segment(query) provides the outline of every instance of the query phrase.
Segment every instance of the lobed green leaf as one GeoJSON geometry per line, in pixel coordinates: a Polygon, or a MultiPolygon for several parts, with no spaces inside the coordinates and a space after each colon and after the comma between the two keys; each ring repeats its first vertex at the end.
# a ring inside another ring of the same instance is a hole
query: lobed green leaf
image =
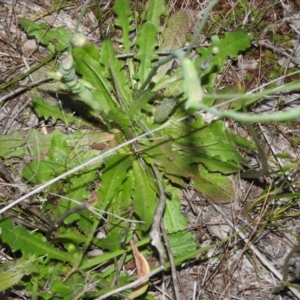
{"type": "Polygon", "coordinates": [[[134,99],[133,97],[134,102],[132,106],[130,107],[129,108],[129,114],[131,118],[136,120],[140,117],[141,113],[141,112],[145,112],[152,113],[153,111],[153,105],[149,105],[150,100],[156,95],[150,90],[135,90],[134,93],[134,99]]]}
{"type": "Polygon", "coordinates": [[[213,88],[217,75],[223,71],[227,58],[229,57],[234,60],[236,60],[239,53],[249,48],[253,39],[253,35],[242,30],[237,30],[234,32],[226,32],[224,38],[220,40],[219,36],[215,35],[211,37],[212,44],[209,48],[203,47],[197,49],[202,58],[196,59],[195,63],[200,66],[200,65],[204,66],[204,70],[201,74],[201,78],[202,84],[213,88]],[[216,54],[212,55],[213,49],[218,49],[216,54]]]}
{"type": "Polygon", "coordinates": [[[0,221],[1,237],[2,241],[10,246],[13,251],[20,250],[24,255],[29,254],[34,254],[37,256],[45,256],[49,259],[56,259],[62,261],[69,262],[74,265],[76,258],[68,253],[64,252],[58,250],[47,242],[28,232],[27,230],[20,226],[14,227],[10,219],[4,219],[0,221]]]}
{"type": "Polygon", "coordinates": [[[141,29],[138,36],[136,44],[138,45],[138,50],[135,58],[140,61],[137,73],[135,74],[134,78],[139,80],[141,84],[145,81],[152,68],[152,64],[154,60],[158,59],[158,55],[154,53],[158,45],[157,38],[157,29],[153,24],[149,23],[145,23],[141,29]]]}
{"type": "Polygon", "coordinates": [[[239,153],[237,147],[239,144],[241,148],[254,149],[250,142],[242,138],[231,139],[231,134],[224,126],[223,121],[215,121],[209,124],[205,124],[199,115],[192,123],[187,121],[172,125],[162,132],[166,135],[168,134],[173,140],[172,147],[184,157],[188,160],[190,164],[197,163],[201,163],[212,172],[219,172],[226,174],[237,172],[244,160],[239,153]]]}
{"type": "Polygon", "coordinates": [[[125,54],[126,53],[130,53],[131,43],[129,39],[130,31],[134,30],[135,28],[136,27],[130,24],[134,21],[133,20],[132,12],[129,6],[129,2],[126,0],[116,0],[114,6],[113,5],[113,10],[117,15],[117,17],[114,23],[122,29],[122,34],[121,41],[123,45],[125,54]]]}
{"type": "Polygon", "coordinates": [[[67,49],[71,36],[71,32],[64,28],[65,27],[53,28],[49,29],[48,25],[44,23],[39,24],[35,22],[23,18],[19,18],[19,22],[22,26],[28,35],[29,36],[33,36],[37,41],[39,43],[46,46],[52,53],[60,52],[61,51],[67,49]]]}
{"type": "MultiPolygon", "coordinates": [[[[214,57],[213,61],[216,62],[227,57],[229,57],[234,60],[237,60],[237,57],[240,52],[245,50],[250,47],[252,39],[253,39],[253,35],[243,30],[237,30],[233,32],[226,32],[224,37],[225,38],[221,39],[216,35],[212,36],[211,39],[212,45],[213,47],[217,47],[219,49],[215,56],[214,57]]],[[[222,62],[221,65],[223,65],[222,62]]]]}
{"type": "Polygon", "coordinates": [[[120,109],[118,108],[112,108],[114,109],[110,109],[108,113],[108,119],[111,123],[113,122],[122,132],[127,133],[129,128],[131,125],[131,121],[128,117],[128,114],[120,109]]]}
{"type": "Polygon", "coordinates": [[[43,117],[45,120],[49,120],[51,118],[53,124],[57,122],[58,119],[63,121],[64,122],[68,125],[68,123],[72,123],[76,124],[80,123],[83,125],[89,125],[91,124],[84,120],[74,116],[73,114],[65,112],[62,111],[60,106],[54,106],[52,105],[42,97],[38,97],[33,99],[32,103],[35,111],[39,117],[43,117]]]}
{"type": "Polygon", "coordinates": [[[123,102],[128,105],[130,105],[132,101],[132,94],[130,81],[128,80],[128,76],[123,69],[125,64],[120,60],[115,57],[114,49],[111,42],[110,38],[105,38],[102,45],[100,55],[100,61],[105,67],[105,73],[107,78],[111,80],[114,87],[115,93],[119,99],[118,98],[119,103],[123,102]]]}
{"type": "Polygon", "coordinates": [[[145,7],[144,15],[145,15],[144,19],[156,27],[154,28],[160,28],[161,16],[166,16],[168,11],[164,0],[149,0],[146,6],[145,7]]]}

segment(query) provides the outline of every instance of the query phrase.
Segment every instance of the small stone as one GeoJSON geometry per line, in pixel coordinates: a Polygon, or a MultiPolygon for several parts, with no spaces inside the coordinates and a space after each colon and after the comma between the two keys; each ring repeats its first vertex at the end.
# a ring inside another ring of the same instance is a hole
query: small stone
{"type": "Polygon", "coordinates": [[[28,53],[34,50],[35,48],[36,50],[37,45],[35,39],[29,39],[25,41],[23,45],[23,51],[24,53],[28,53]]]}

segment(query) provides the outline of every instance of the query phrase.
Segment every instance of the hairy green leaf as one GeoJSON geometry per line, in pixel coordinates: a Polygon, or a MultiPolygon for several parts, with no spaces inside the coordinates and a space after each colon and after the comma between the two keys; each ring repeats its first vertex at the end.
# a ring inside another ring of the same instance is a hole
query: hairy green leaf
{"type": "MultiPolygon", "coordinates": [[[[51,142],[53,136],[57,134],[57,130],[52,132],[47,135],[42,134],[37,130],[32,129],[27,133],[17,131],[7,135],[0,135],[0,142],[2,143],[2,147],[0,147],[0,156],[6,159],[13,157],[23,157],[26,155],[32,158],[39,159],[43,156],[48,153],[51,142]]],[[[97,145],[113,140],[113,135],[108,133],[90,132],[84,132],[78,131],[70,135],[64,135],[64,139],[67,143],[69,147],[78,147],[78,148],[89,145],[92,147],[97,148],[97,145]]]]}
{"type": "Polygon", "coordinates": [[[62,138],[63,134],[59,131],[56,131],[52,137],[51,142],[49,149],[49,152],[42,154],[46,157],[40,161],[34,160],[23,169],[23,176],[32,182],[37,183],[41,183],[51,179],[54,174],[62,173],[65,169],[65,161],[68,154],[67,149],[67,144],[66,140],[62,138]]]}
{"type": "Polygon", "coordinates": [[[184,255],[186,255],[196,250],[196,245],[195,240],[193,236],[190,232],[178,232],[176,233],[170,234],[168,235],[168,239],[170,243],[172,251],[174,257],[180,257],[184,255]]]}
{"type": "Polygon", "coordinates": [[[179,231],[185,231],[187,226],[188,226],[188,222],[187,218],[182,215],[181,210],[181,203],[182,193],[180,190],[173,187],[169,185],[167,185],[166,190],[170,199],[167,200],[166,205],[165,211],[163,217],[165,227],[167,232],[169,233],[173,233],[179,231]]]}
{"type": "MultiPolygon", "coordinates": [[[[113,8],[114,12],[117,14],[117,18],[115,20],[115,24],[116,26],[121,28],[122,32],[122,37],[119,39],[115,38],[116,41],[120,42],[123,46],[123,50],[122,52],[126,53],[130,53],[131,48],[134,44],[134,39],[129,34],[135,30],[135,25],[133,22],[133,14],[131,10],[129,5],[130,3],[126,0],[116,0],[114,5],[113,8]]],[[[129,57],[126,61],[126,63],[128,70],[129,78],[132,80],[134,72],[134,68],[133,59],[129,57]]]]}
{"type": "Polygon", "coordinates": [[[65,163],[68,153],[67,148],[67,144],[66,139],[62,138],[63,134],[59,131],[57,131],[52,135],[51,143],[49,148],[49,152],[44,153],[45,158],[40,161],[34,160],[23,169],[23,176],[32,182],[37,183],[41,183],[46,181],[50,179],[55,174],[62,173],[65,169],[65,163]]]}
{"type": "Polygon", "coordinates": [[[171,15],[167,21],[166,27],[162,34],[162,42],[159,49],[162,50],[174,50],[180,48],[184,46],[186,42],[187,34],[189,32],[192,22],[190,13],[186,9],[182,9],[171,15]]]}
{"type": "Polygon", "coordinates": [[[172,99],[164,98],[161,104],[157,107],[156,108],[154,114],[154,121],[158,123],[164,122],[169,116],[172,111],[176,105],[176,99],[172,99]]]}
{"type": "Polygon", "coordinates": [[[60,165],[53,165],[47,161],[43,161],[39,162],[38,161],[34,161],[27,165],[26,165],[22,172],[22,176],[29,181],[33,183],[40,183],[45,182],[53,178],[54,174],[56,174],[54,168],[58,168],[62,166],[60,165]]]}
{"type": "Polygon", "coordinates": [[[46,121],[47,120],[51,118],[53,124],[57,122],[58,118],[64,122],[68,125],[70,123],[74,123],[78,124],[80,121],[82,125],[88,125],[90,124],[86,121],[77,117],[70,113],[64,113],[59,106],[54,106],[52,105],[47,101],[41,97],[38,97],[33,99],[32,103],[35,111],[39,117],[43,117],[46,121]]]}
{"type": "MultiPolygon", "coordinates": [[[[178,11],[169,17],[165,28],[162,33],[162,40],[160,45],[159,50],[174,50],[185,46],[186,42],[187,35],[190,30],[192,23],[190,14],[187,10],[183,9],[178,11]]],[[[163,78],[167,72],[172,66],[172,60],[170,62],[162,66],[158,69],[157,74],[153,79],[155,82],[159,82],[163,78]]]]}
{"type": "MultiPolygon", "coordinates": [[[[91,234],[95,220],[95,218],[99,218],[98,216],[94,216],[93,213],[88,210],[85,210],[80,213],[80,217],[77,221],[76,223],[81,232],[85,235],[85,239],[84,242],[86,241],[88,236],[91,234]]],[[[97,205],[96,203],[95,205],[97,205]]]]}
{"type": "MultiPolygon", "coordinates": [[[[190,148],[185,152],[194,157],[190,159],[195,162],[200,155],[195,155],[194,149],[199,149],[199,154],[202,152],[206,158],[207,157],[215,158],[223,162],[232,161],[238,164],[244,162],[243,158],[241,157],[236,148],[236,144],[225,134],[229,132],[225,127],[223,121],[216,121],[203,128],[197,131],[192,133],[188,136],[190,148]]],[[[186,139],[183,137],[184,140],[181,147],[184,147],[184,143],[186,143],[186,139]]],[[[176,142],[180,144],[181,140],[180,137],[176,142]]]]}
{"type": "MultiPolygon", "coordinates": [[[[64,186],[64,190],[67,196],[68,197],[75,200],[80,201],[82,201],[82,199],[87,199],[90,197],[91,193],[87,188],[95,179],[95,175],[99,166],[95,166],[93,167],[87,168],[77,173],[73,176],[70,179],[70,185],[66,185],[64,186]]],[[[77,165],[81,162],[80,161],[78,162],[73,165],[77,165]]],[[[75,202],[74,205],[75,207],[75,202]]]]}
{"type": "Polygon", "coordinates": [[[28,133],[17,131],[13,132],[8,135],[1,135],[0,139],[2,146],[0,149],[0,156],[6,159],[13,157],[24,157],[24,155],[29,155],[29,157],[37,157],[44,151],[48,150],[51,142],[51,137],[40,134],[38,130],[32,130],[28,133]]]}
{"type": "Polygon", "coordinates": [[[196,158],[194,157],[190,159],[202,164],[211,172],[219,172],[223,174],[231,174],[236,172],[241,169],[235,162],[231,161],[226,161],[225,163],[216,158],[211,157],[208,155],[203,154],[202,156],[196,158]]]}
{"type": "Polygon", "coordinates": [[[205,124],[200,116],[197,116],[194,122],[191,123],[186,121],[169,127],[168,129],[164,130],[164,134],[167,134],[173,138],[172,147],[180,153],[183,157],[187,158],[190,164],[195,163],[203,163],[211,172],[220,172],[227,174],[238,171],[240,168],[240,164],[244,162],[244,160],[237,150],[237,145],[241,145],[241,147],[249,149],[249,142],[241,138],[236,138],[232,141],[230,132],[225,128],[222,121],[215,121],[209,124],[205,124]]]}

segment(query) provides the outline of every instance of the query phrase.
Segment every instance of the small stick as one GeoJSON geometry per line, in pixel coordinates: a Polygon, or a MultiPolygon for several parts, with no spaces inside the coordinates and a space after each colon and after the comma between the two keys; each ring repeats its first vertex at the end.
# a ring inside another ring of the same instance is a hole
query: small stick
{"type": "Polygon", "coordinates": [[[166,196],[159,175],[159,173],[156,166],[152,165],[152,167],[157,183],[159,191],[159,203],[156,210],[153,220],[154,220],[152,226],[150,233],[151,243],[158,250],[160,257],[160,262],[162,266],[164,264],[163,249],[160,238],[160,232],[161,231],[169,258],[171,269],[171,274],[172,278],[175,297],[176,300],[180,300],[181,299],[179,291],[177,282],[178,282],[176,273],[176,269],[174,259],[169,241],[167,235],[162,219],[162,215],[164,211],[166,203],[166,196]],[[157,241],[157,236],[159,238],[157,241]]]}
{"type": "Polygon", "coordinates": [[[102,300],[108,298],[108,297],[121,292],[125,290],[134,288],[138,285],[143,282],[147,279],[163,270],[164,270],[164,266],[161,266],[156,269],[152,271],[146,275],[129,284],[126,285],[114,290],[107,293],[99,297],[94,299],[95,300],[102,300]]]}
{"type": "Polygon", "coordinates": [[[157,250],[159,255],[160,265],[164,266],[165,262],[164,255],[164,248],[162,244],[160,236],[161,236],[160,231],[160,225],[163,213],[165,208],[166,202],[166,198],[162,187],[157,168],[152,164],[152,169],[156,179],[159,190],[160,195],[159,198],[159,202],[156,209],[153,219],[153,221],[149,235],[151,240],[151,245],[155,247],[157,250]]]}
{"type": "Polygon", "coordinates": [[[28,90],[31,87],[33,87],[45,82],[52,80],[51,78],[43,78],[41,79],[29,84],[26,84],[26,86],[21,86],[13,91],[8,93],[0,98],[0,103],[6,100],[23,92],[28,90]]]}
{"type": "MultiPolygon", "coordinates": [[[[171,275],[173,283],[173,286],[175,297],[176,300],[180,300],[183,298],[181,298],[178,286],[178,281],[176,269],[173,255],[169,241],[167,235],[165,227],[163,221],[162,221],[160,225],[162,234],[167,251],[171,269],[171,275]]],[[[165,193],[164,196],[165,198],[165,193]]]]}
{"type": "MultiPolygon", "coordinates": [[[[138,53],[135,52],[130,53],[118,54],[117,53],[116,58],[123,59],[133,57],[138,53]]],[[[161,50],[159,51],[155,51],[155,54],[162,56],[167,56],[171,54],[174,50],[161,50]]],[[[192,47],[193,49],[201,47],[208,47],[212,45],[209,43],[202,43],[204,44],[195,45],[192,47]]],[[[179,50],[186,50],[190,47],[189,46],[186,46],[179,48],[179,50]]]]}
{"type": "Polygon", "coordinates": [[[57,228],[58,228],[65,218],[66,218],[70,215],[74,213],[82,211],[82,210],[87,209],[87,205],[85,204],[80,204],[82,205],[78,205],[73,208],[70,209],[64,213],[54,222],[52,224],[49,228],[46,234],[47,241],[48,239],[49,241],[52,232],[57,228]]]}

